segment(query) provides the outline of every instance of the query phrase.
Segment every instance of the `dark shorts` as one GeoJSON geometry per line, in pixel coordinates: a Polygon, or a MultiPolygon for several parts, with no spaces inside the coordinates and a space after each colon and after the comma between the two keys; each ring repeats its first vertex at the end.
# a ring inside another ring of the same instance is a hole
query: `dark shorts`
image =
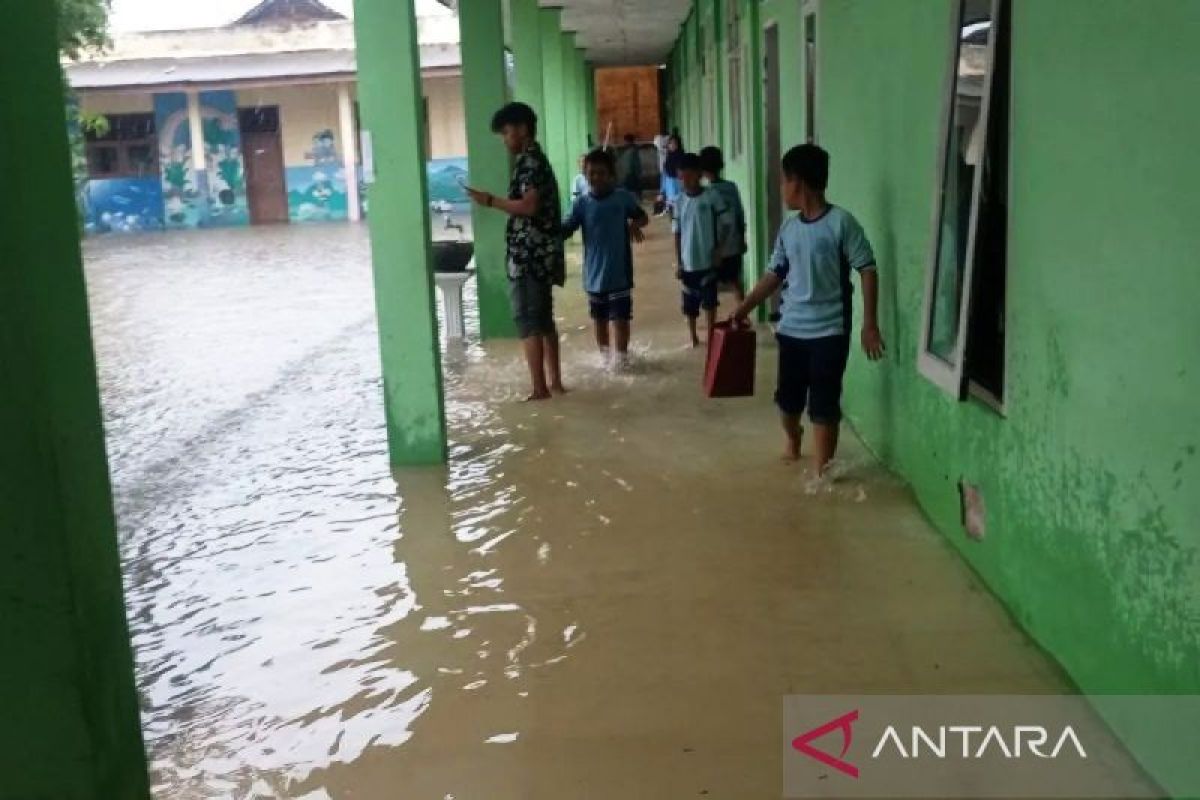
{"type": "Polygon", "coordinates": [[[733,256],[725,259],[718,268],[717,273],[717,279],[719,284],[736,284],[740,285],[743,281],[743,260],[742,256],[733,256]]]}
{"type": "Polygon", "coordinates": [[[800,339],[777,334],[779,352],[778,381],[775,402],[783,414],[799,416],[807,407],[809,418],[814,424],[837,425],[842,417],[840,402],[843,386],[843,377],[847,365],[850,347],[850,336],[841,335],[812,339],[800,339]]]}
{"type": "Polygon", "coordinates": [[[553,313],[552,284],[529,275],[523,275],[519,277],[510,279],[510,299],[518,333],[521,338],[536,336],[557,336],[553,313]]]}
{"type": "Polygon", "coordinates": [[[684,271],[682,275],[682,312],[685,316],[694,318],[699,316],[700,309],[715,309],[718,305],[718,287],[716,271],[712,270],[692,272],[684,271]]]}
{"type": "Polygon", "coordinates": [[[629,321],[632,317],[632,290],[626,289],[620,291],[604,293],[588,293],[590,314],[593,320],[600,321],[629,321]]]}

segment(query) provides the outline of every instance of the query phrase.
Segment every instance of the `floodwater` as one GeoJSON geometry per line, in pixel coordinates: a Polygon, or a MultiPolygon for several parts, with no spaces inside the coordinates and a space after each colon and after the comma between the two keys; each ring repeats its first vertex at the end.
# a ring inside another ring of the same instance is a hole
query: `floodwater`
{"type": "MultiPolygon", "coordinates": [[[[698,391],[701,354],[686,347],[664,230],[639,253],[633,372],[610,376],[596,364],[577,280],[560,292],[567,397],[523,405],[524,373],[513,343],[452,345],[444,349],[451,456],[447,468],[388,471],[366,228],[334,225],[110,238],[87,243],[88,277],[146,739],[157,798],[559,799],[780,796],[779,718],[783,694],[878,691],[1057,691],[1067,684],[918,514],[907,493],[847,437],[842,480],[828,486],[775,459],[780,443],[768,397],[706,402],[698,391]]],[[[768,336],[760,337],[760,386],[774,379],[768,336]]]]}

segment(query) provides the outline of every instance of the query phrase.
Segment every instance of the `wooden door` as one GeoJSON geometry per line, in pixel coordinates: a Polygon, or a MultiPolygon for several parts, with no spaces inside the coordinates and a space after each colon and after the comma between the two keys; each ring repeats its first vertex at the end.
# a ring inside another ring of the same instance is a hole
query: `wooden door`
{"type": "Polygon", "coordinates": [[[247,193],[252,224],[285,223],[289,221],[289,213],[282,143],[278,123],[278,113],[270,114],[266,108],[242,109],[240,114],[242,147],[247,183],[247,193]]]}

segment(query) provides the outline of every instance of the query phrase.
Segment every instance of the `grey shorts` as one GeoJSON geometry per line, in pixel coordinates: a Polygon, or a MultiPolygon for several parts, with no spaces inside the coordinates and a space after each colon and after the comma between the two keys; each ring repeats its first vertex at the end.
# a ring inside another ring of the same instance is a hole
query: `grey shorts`
{"type": "Polygon", "coordinates": [[[518,333],[521,338],[536,336],[557,336],[553,313],[552,282],[538,279],[529,275],[522,276],[510,279],[510,299],[518,333]]]}

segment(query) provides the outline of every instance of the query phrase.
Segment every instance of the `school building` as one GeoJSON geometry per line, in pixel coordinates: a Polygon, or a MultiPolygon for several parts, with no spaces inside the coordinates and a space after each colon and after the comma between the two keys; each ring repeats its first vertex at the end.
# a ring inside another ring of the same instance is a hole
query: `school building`
{"type": "MultiPolygon", "coordinates": [[[[832,153],[830,200],[853,211],[872,240],[880,268],[880,322],[890,352],[880,365],[852,357],[845,387],[847,419],[866,445],[907,484],[931,522],[1082,692],[1100,694],[1200,694],[1200,371],[1197,367],[1200,229],[1199,157],[1200,3],[1195,0],[627,0],[619,13],[603,0],[460,0],[461,60],[431,61],[411,2],[358,0],[356,64],[342,50],[280,51],[222,59],[221,75],[148,56],[137,68],[89,66],[72,73],[87,108],[115,115],[117,150],[92,156],[97,170],[114,170],[161,198],[141,206],[168,226],[353,215],[355,192],[330,200],[363,160],[354,145],[355,101],[375,169],[366,170],[390,456],[395,465],[443,463],[447,444],[428,239],[426,151],[455,152],[422,123],[430,85],[462,81],[469,175],[480,186],[507,186],[509,161],[487,123],[510,96],[529,102],[543,117],[541,136],[561,181],[598,125],[596,67],[662,65],[668,126],[679,128],[687,149],[719,144],[746,201],[752,235],[746,278],[763,273],[782,218],[778,161],[791,145],[814,141],[832,153]],[[244,159],[247,149],[272,154],[273,168],[244,159]],[[510,88],[505,67],[510,52],[516,71],[510,88]]],[[[13,693],[0,741],[24,754],[17,797],[142,798],[147,796],[69,174],[51,3],[21,3],[8,10],[9,46],[0,51],[5,117],[4,272],[0,319],[21,323],[0,339],[6,381],[21,389],[0,399],[5,442],[0,517],[39,535],[9,536],[3,619],[40,633],[35,655],[11,663],[13,693]],[[37,554],[38,581],[23,580],[30,553],[37,554]],[[48,765],[81,764],[70,777],[48,765]]],[[[479,212],[474,221],[482,338],[512,337],[501,216],[479,212]]],[[[1169,795],[1195,754],[1162,732],[1111,718],[1112,727],[1169,795]]],[[[349,23],[315,22],[304,36],[349,37],[349,23]]],[[[754,538],[753,512],[732,536],[754,538]]],[[[904,618],[920,626],[920,607],[904,618]]]]}
{"type": "MultiPolygon", "coordinates": [[[[366,207],[353,23],[316,0],[266,0],[230,24],[218,28],[116,35],[110,49],[66,65],[68,78],[84,117],[101,117],[103,128],[85,131],[86,177],[78,191],[86,232],[97,233],[360,219],[366,207]]],[[[433,200],[464,201],[454,177],[464,172],[466,150],[457,20],[448,12],[418,19],[426,150],[433,200]]]]}

